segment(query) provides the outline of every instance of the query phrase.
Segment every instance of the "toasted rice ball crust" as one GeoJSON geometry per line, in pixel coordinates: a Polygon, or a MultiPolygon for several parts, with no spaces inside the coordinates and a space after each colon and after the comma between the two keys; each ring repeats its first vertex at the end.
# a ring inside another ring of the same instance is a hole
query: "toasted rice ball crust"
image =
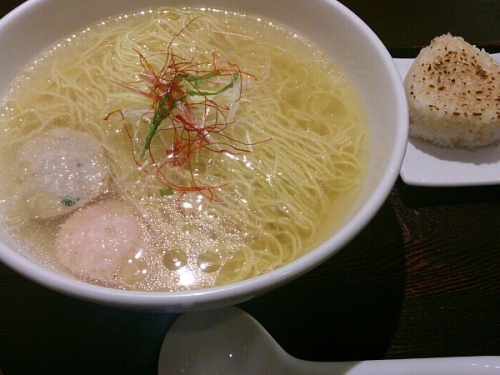
{"type": "Polygon", "coordinates": [[[405,79],[404,83],[409,105],[410,125],[410,136],[430,141],[439,146],[475,148],[499,143],[500,139],[500,65],[489,54],[469,44],[462,38],[447,34],[434,39],[428,47],[424,48],[416,58],[405,79]]]}

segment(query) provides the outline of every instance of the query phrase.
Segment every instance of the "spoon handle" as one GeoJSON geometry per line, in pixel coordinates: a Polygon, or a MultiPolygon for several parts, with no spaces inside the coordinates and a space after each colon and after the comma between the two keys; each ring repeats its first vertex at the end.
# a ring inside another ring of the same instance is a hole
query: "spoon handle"
{"type": "Polygon", "coordinates": [[[452,357],[450,358],[408,359],[392,360],[383,360],[352,362],[315,362],[305,361],[294,358],[290,358],[287,364],[289,370],[286,374],[305,375],[332,375],[336,374],[347,375],[455,375],[500,375],[500,357],[452,357]]]}

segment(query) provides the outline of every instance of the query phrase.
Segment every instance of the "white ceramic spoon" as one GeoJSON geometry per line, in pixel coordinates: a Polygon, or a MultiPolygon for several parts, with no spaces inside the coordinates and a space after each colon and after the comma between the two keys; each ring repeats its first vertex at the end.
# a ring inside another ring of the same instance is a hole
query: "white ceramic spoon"
{"type": "Polygon", "coordinates": [[[286,353],[260,324],[248,314],[235,307],[230,307],[217,310],[184,314],[177,319],[168,332],[163,343],[159,360],[159,375],[193,375],[274,374],[285,374],[289,375],[310,374],[320,375],[324,374],[363,375],[490,375],[500,375],[500,357],[469,357],[364,361],[358,362],[316,362],[304,361],[293,357],[286,353]]]}

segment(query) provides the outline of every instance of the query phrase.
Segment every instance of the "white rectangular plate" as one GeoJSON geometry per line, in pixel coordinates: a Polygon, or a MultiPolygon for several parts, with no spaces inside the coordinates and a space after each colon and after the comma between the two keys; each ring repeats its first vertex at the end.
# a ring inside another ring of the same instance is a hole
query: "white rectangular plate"
{"type": "MultiPolygon", "coordinates": [[[[410,137],[400,175],[404,182],[409,185],[420,186],[472,186],[500,184],[500,146],[480,148],[474,150],[462,149],[454,149],[439,147],[427,142],[410,137]]],[[[395,58],[394,60],[402,78],[404,79],[414,59],[405,59],[395,58]]],[[[495,60],[500,61],[500,54],[491,54],[495,60]]]]}
{"type": "Polygon", "coordinates": [[[392,363],[383,360],[367,361],[360,362],[351,369],[343,374],[346,375],[496,375],[500,374],[500,357],[488,357],[458,357],[436,358],[406,359],[395,360],[391,365],[387,366],[387,363],[392,363]]]}

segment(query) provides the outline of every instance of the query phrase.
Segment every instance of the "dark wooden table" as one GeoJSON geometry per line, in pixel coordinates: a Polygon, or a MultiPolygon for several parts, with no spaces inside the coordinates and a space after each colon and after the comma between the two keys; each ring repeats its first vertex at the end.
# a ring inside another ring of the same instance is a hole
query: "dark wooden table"
{"type": "MultiPolygon", "coordinates": [[[[398,180],[385,204],[370,224],[354,241],[328,262],[279,290],[248,302],[240,306],[258,319],[290,354],[303,359],[328,361],[424,357],[500,355],[500,186],[457,188],[421,188],[408,186],[398,180]]],[[[130,312],[92,304],[63,296],[32,283],[0,264],[0,369],[5,374],[155,374],[160,346],[173,315],[130,312]]],[[[489,0],[435,1],[413,0],[343,0],[345,4],[358,14],[375,30],[394,56],[414,56],[418,47],[427,44],[431,38],[449,31],[474,43],[487,46],[490,51],[496,50],[500,35],[500,2],[489,0]]],[[[22,1],[3,0],[0,6],[1,16],[22,1]]]]}

